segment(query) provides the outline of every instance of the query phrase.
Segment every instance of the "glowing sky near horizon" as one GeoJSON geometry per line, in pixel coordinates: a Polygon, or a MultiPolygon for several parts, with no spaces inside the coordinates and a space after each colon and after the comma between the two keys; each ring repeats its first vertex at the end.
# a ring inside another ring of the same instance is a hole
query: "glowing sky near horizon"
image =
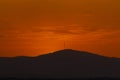
{"type": "Polygon", "coordinates": [[[66,48],[68,48],[78,50],[87,51],[102,55],[116,57],[120,57],[120,0],[0,0],[0,56],[35,56],[52,52],[66,48]],[[64,46],[64,41],[66,44],[66,46],[64,46]]]}

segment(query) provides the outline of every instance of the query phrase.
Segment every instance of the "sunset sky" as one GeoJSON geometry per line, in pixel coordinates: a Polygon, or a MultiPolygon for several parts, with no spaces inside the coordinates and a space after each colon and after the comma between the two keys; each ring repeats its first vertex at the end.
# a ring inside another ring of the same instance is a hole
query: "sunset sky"
{"type": "Polygon", "coordinates": [[[70,49],[80,50],[85,51],[91,52],[102,55],[113,57],[120,57],[120,0],[0,0],[0,56],[5,56],[9,57],[16,56],[35,56],[48,53],[67,48],[70,49]],[[65,47],[64,45],[65,42],[65,47]]]}

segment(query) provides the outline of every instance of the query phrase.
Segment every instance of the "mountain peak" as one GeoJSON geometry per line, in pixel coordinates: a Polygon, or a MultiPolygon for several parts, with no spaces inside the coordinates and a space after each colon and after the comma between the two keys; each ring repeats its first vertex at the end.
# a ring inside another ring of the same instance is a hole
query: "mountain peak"
{"type": "MultiPolygon", "coordinates": [[[[64,50],[60,50],[52,53],[59,54],[59,53],[64,54],[69,54],[74,53],[78,54],[82,53],[91,54],[93,54],[88,52],[76,50],[70,49],[62,49],[64,50]]],[[[95,55],[95,54],[94,53],[94,55],[95,55]]]]}
{"type": "MultiPolygon", "coordinates": [[[[65,49],[57,51],[56,51],[52,53],[49,54],[54,55],[67,55],[70,56],[68,55],[81,56],[98,56],[103,57],[103,56],[92,53],[84,51],[75,50],[71,49],[65,49]]],[[[47,55],[49,55],[48,53],[47,55]]]]}
{"type": "Polygon", "coordinates": [[[62,49],[64,50],[55,51],[58,52],[76,52],[78,50],[68,49],[62,49]]]}

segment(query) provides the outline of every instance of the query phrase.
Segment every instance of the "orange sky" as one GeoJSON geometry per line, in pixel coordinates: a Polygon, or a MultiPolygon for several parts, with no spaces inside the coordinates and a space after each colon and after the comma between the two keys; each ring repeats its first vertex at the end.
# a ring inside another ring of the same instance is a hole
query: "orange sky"
{"type": "Polygon", "coordinates": [[[0,56],[35,56],[42,54],[44,54],[58,50],[60,50],[66,48],[70,48],[78,50],[87,51],[102,55],[116,57],[120,57],[120,0],[0,0],[0,56]],[[64,46],[64,41],[66,44],[66,46],[64,46]]]}

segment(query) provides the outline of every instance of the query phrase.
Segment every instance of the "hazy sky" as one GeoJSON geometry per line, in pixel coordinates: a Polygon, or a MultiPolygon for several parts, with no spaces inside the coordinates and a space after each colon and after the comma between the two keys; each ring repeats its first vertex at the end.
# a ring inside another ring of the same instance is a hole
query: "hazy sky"
{"type": "Polygon", "coordinates": [[[42,54],[44,54],[58,50],[65,49],[63,48],[68,48],[96,53],[102,55],[116,57],[120,57],[120,0],[0,0],[0,56],[25,56],[23,55],[32,56],[36,56],[42,54]],[[64,43],[66,43],[66,46],[64,46],[64,43]]]}

